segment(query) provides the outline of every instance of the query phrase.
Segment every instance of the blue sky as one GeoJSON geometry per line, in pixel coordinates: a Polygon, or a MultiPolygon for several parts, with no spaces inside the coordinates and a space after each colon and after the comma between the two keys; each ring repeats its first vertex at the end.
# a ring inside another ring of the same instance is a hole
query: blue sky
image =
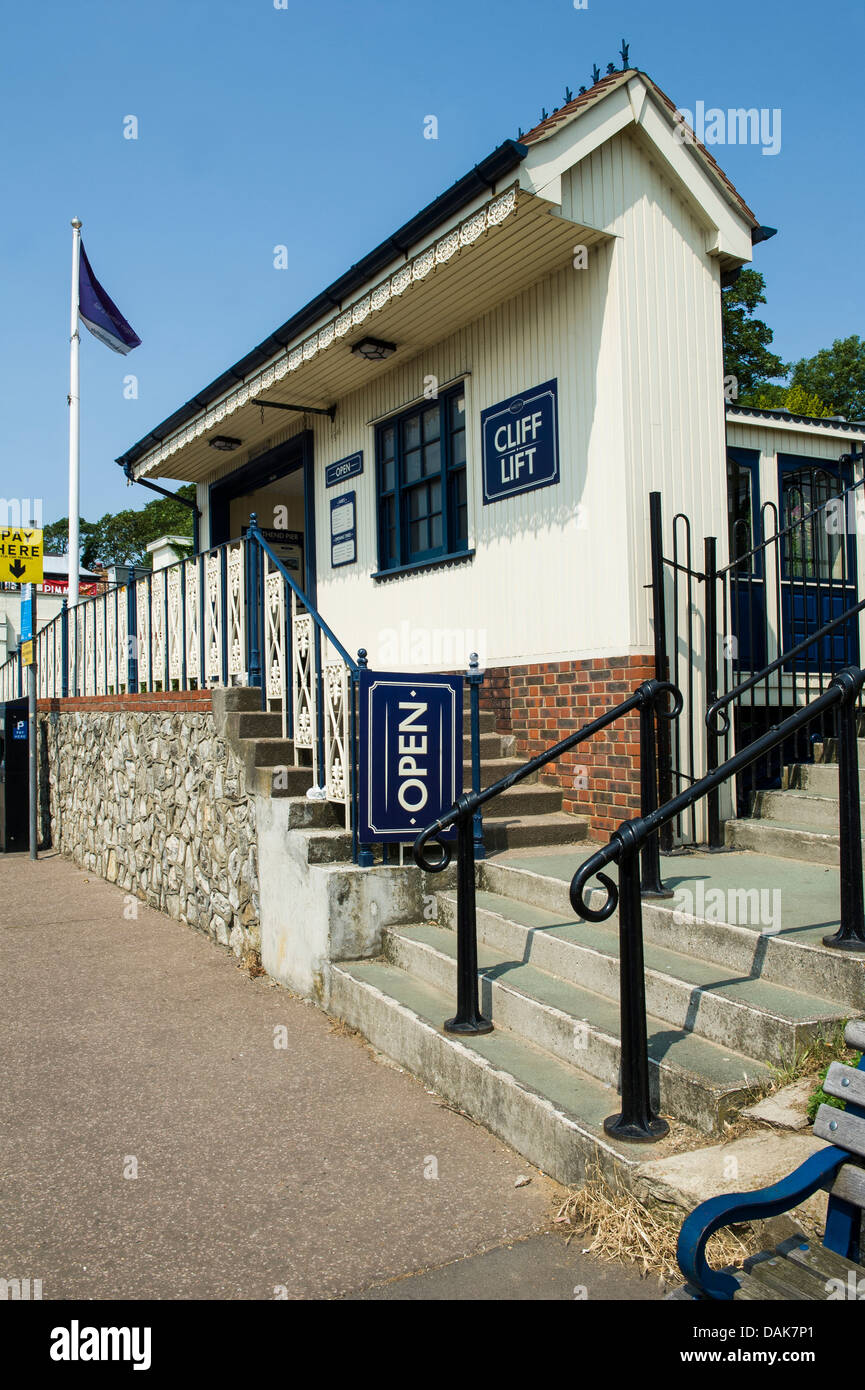
{"type": "Polygon", "coordinates": [[[4,160],[2,394],[2,495],[42,495],[46,522],[66,513],[68,336],[71,216],[78,215],[93,269],[144,342],[126,359],[82,333],[82,514],[89,519],[152,498],[142,488],[128,489],[114,459],[503,140],[562,102],[565,86],[589,85],[592,65],[616,61],[623,36],[630,42],[630,62],[648,72],[679,106],[781,108],[781,153],[765,157],[757,146],[717,146],[712,151],[759,217],[781,233],[755,253],[770,299],[764,311],[781,355],[791,360],[865,328],[861,243],[865,200],[861,149],[862,99],[856,64],[865,40],[865,9],[860,0],[724,0],[591,0],[579,11],[571,0],[401,0],[288,0],[284,10],[269,0],[78,0],[72,4],[49,1],[6,9],[3,46],[4,160]],[[273,247],[289,247],[290,268],[274,270],[273,247]],[[138,376],[138,400],[123,399],[123,377],[138,376]],[[438,116],[439,140],[423,139],[423,119],[438,116]],[[127,115],[138,116],[139,139],[122,138],[127,115]]]}

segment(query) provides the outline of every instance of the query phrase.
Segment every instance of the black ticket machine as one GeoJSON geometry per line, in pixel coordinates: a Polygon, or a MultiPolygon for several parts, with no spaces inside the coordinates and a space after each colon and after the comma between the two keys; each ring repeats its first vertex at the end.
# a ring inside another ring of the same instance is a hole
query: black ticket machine
{"type": "Polygon", "coordinates": [[[28,713],[28,702],[26,698],[0,703],[0,852],[26,851],[29,846],[28,713]]]}

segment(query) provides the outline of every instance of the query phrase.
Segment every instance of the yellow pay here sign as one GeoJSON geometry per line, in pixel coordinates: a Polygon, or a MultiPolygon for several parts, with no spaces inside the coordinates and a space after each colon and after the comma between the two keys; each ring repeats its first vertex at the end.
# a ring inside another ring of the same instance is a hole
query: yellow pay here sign
{"type": "Polygon", "coordinates": [[[0,529],[0,581],[19,583],[41,584],[43,580],[43,529],[6,527],[0,529]]]}

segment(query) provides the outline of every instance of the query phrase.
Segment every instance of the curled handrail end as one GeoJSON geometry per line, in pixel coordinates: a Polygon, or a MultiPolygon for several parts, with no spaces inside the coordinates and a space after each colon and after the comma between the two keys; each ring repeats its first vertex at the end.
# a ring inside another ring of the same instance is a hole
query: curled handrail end
{"type": "Polygon", "coordinates": [[[618,886],[610,877],[599,870],[596,871],[598,883],[606,889],[607,895],[605,902],[600,908],[589,907],[583,896],[583,892],[589,879],[594,871],[589,860],[575,875],[570,886],[569,895],[572,908],[576,915],[590,921],[603,921],[609,918],[616,909],[618,902],[618,886]]]}
{"type": "Polygon", "coordinates": [[[656,707],[657,717],[672,720],[678,718],[684,708],[684,699],[681,691],[672,681],[659,682],[656,698],[662,694],[670,694],[673,699],[672,707],[668,709],[656,707]]]}
{"type": "Polygon", "coordinates": [[[726,737],[730,731],[730,720],[726,708],[726,702],[717,701],[706,711],[705,720],[706,728],[710,734],[719,737],[726,737]],[[723,721],[720,728],[718,724],[719,719],[723,721]]]}
{"type": "Polygon", "coordinates": [[[438,824],[421,833],[411,848],[416,866],[425,871],[435,873],[443,871],[451,863],[451,851],[449,845],[443,841],[430,838],[439,830],[438,824]],[[436,860],[428,859],[426,849],[433,844],[440,850],[440,857],[436,860]]]}

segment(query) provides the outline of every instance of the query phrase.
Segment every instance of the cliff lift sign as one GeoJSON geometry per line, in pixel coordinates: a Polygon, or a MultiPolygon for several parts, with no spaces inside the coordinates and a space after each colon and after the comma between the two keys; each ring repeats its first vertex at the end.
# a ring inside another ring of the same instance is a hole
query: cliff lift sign
{"type": "MultiPolygon", "coordinates": [[[[360,678],[359,817],[358,836],[361,843],[413,841],[424,827],[450,809],[462,792],[463,744],[463,677],[362,671],[360,678]]],[[[453,839],[456,832],[452,827],[441,838],[453,839]]]]}
{"type": "Polygon", "coordinates": [[[560,477],[558,433],[557,384],[555,378],[487,409],[481,413],[484,505],[515,495],[557,483],[560,477]]]}
{"type": "Polygon", "coordinates": [[[43,580],[43,533],[41,529],[0,527],[0,581],[20,584],[24,583],[41,584],[43,580]]]}

